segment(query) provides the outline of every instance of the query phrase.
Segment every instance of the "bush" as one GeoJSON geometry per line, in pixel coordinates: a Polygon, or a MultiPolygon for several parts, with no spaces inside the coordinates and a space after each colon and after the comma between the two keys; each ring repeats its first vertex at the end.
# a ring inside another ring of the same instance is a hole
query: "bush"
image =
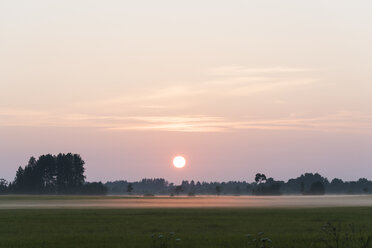
{"type": "Polygon", "coordinates": [[[94,182],[90,183],[85,183],[82,188],[80,193],[84,195],[106,195],[108,191],[107,187],[105,186],[100,182],[94,182]]]}

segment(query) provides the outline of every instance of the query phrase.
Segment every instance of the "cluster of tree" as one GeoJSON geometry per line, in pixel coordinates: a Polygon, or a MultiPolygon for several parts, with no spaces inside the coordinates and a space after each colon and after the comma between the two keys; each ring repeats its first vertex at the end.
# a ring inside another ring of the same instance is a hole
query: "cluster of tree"
{"type": "Polygon", "coordinates": [[[24,168],[20,166],[17,171],[14,181],[10,183],[3,179],[0,180],[0,193],[15,194],[107,194],[107,187],[100,182],[89,183],[85,181],[85,171],[84,164],[85,164],[80,155],[71,153],[65,154],[60,154],[54,156],[49,154],[40,156],[38,159],[31,157],[28,163],[24,168]]]}
{"type": "Polygon", "coordinates": [[[267,179],[265,174],[256,173],[255,180],[256,185],[253,187],[252,188],[252,194],[255,195],[280,195],[282,194],[280,190],[281,186],[281,184],[280,183],[275,181],[273,178],[269,178],[267,179]]]}
{"type": "Polygon", "coordinates": [[[286,182],[282,181],[277,181],[272,178],[267,178],[265,174],[257,173],[254,178],[254,182],[250,183],[243,181],[215,182],[207,182],[183,181],[178,186],[163,179],[146,179],[136,182],[120,181],[108,182],[105,184],[108,189],[108,194],[122,194],[171,195],[206,195],[210,194],[223,195],[270,195],[293,194],[313,195],[332,194],[368,194],[372,193],[372,181],[362,178],[357,181],[353,181],[345,182],[340,179],[334,179],[330,182],[324,177],[317,173],[306,173],[294,179],[290,179],[286,182]]]}
{"type": "Polygon", "coordinates": [[[313,195],[330,194],[372,194],[372,181],[362,178],[357,181],[352,181],[346,182],[336,178],[331,181],[317,173],[306,173],[294,179],[290,179],[286,182],[282,181],[277,181],[272,178],[267,178],[265,174],[257,173],[254,178],[254,182],[250,183],[243,181],[215,182],[207,182],[183,181],[178,185],[168,182],[164,179],[143,179],[137,182],[120,181],[108,182],[104,184],[100,182],[95,182],[91,183],[85,182],[84,171],[85,173],[84,162],[79,154],[69,154],[47,155],[43,155],[36,159],[32,156],[26,166],[18,168],[14,181],[10,183],[3,179],[0,179],[0,194],[105,194],[107,193],[112,194],[177,195],[181,194],[186,195],[205,195],[209,194],[226,195],[270,195],[293,194],[313,195]]]}

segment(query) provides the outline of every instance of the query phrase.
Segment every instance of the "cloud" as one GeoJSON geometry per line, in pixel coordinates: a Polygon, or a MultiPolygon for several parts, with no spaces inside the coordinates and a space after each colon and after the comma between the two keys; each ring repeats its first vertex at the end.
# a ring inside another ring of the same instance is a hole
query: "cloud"
{"type": "Polygon", "coordinates": [[[249,95],[288,89],[296,87],[300,87],[316,83],[320,80],[311,76],[311,77],[305,73],[314,71],[314,69],[304,68],[279,67],[261,68],[253,68],[241,66],[223,66],[219,67],[213,68],[208,73],[216,78],[215,79],[204,83],[219,90],[226,95],[249,95]]]}
{"type": "Polygon", "coordinates": [[[149,87],[126,92],[125,94],[114,96],[104,99],[82,102],[75,104],[76,108],[88,108],[109,109],[113,110],[127,108],[129,104],[132,109],[146,108],[159,109],[173,109],[176,107],[184,108],[187,106],[193,105],[197,102],[207,98],[213,98],[218,99],[223,97],[225,101],[238,95],[243,95],[262,94],[266,92],[271,93],[281,90],[302,87],[316,83],[320,79],[301,74],[312,70],[313,69],[301,68],[278,67],[266,68],[251,68],[240,66],[223,66],[210,69],[207,73],[207,78],[203,80],[191,82],[174,82],[170,85],[165,85],[161,87],[149,87]]]}
{"type": "Polygon", "coordinates": [[[186,99],[192,96],[199,95],[205,93],[204,89],[181,85],[177,86],[166,86],[162,88],[156,88],[142,89],[111,97],[103,99],[99,99],[91,101],[83,101],[73,104],[71,107],[90,111],[88,110],[94,109],[100,111],[110,110],[108,112],[113,112],[117,111],[122,112],[129,109],[132,110],[150,109],[167,110],[187,105],[186,99]],[[172,105],[168,103],[172,101],[172,105]]]}
{"type": "Polygon", "coordinates": [[[292,115],[287,118],[271,119],[263,119],[251,117],[247,119],[230,119],[218,116],[194,115],[144,116],[97,115],[77,114],[62,114],[16,109],[0,109],[0,126],[5,126],[58,127],[86,127],[113,130],[169,131],[184,132],[227,132],[231,131],[252,129],[271,130],[313,130],[333,132],[356,132],[372,133],[372,116],[357,112],[341,111],[324,116],[308,117],[300,117],[296,115],[292,115]]]}
{"type": "Polygon", "coordinates": [[[265,99],[266,103],[275,102],[274,107],[279,103],[283,103],[282,99],[270,98],[273,94],[260,95],[268,92],[273,93],[278,91],[307,86],[315,83],[319,80],[302,74],[311,71],[311,69],[301,68],[274,67],[270,68],[248,68],[240,66],[226,66],[212,69],[213,76],[204,81],[166,86],[159,88],[140,89],[120,96],[72,104],[61,110],[57,110],[17,108],[0,108],[0,126],[65,127],[87,127],[118,131],[125,130],[191,132],[226,132],[251,129],[274,130],[314,130],[334,132],[372,132],[372,116],[364,113],[341,111],[335,111],[323,116],[310,116],[291,114],[282,118],[272,118],[259,112],[254,113],[248,112],[243,114],[248,115],[258,114],[262,117],[243,117],[239,114],[225,115],[218,108],[230,103],[238,109],[241,109],[241,98],[237,101],[236,96],[250,96],[258,94],[260,99],[265,99]],[[206,107],[201,111],[204,103],[211,104],[214,100],[216,103],[213,109],[206,107]],[[236,100],[238,105],[233,105],[236,100]]]}
{"type": "Polygon", "coordinates": [[[234,65],[232,66],[222,66],[213,68],[208,71],[209,74],[214,75],[223,75],[238,76],[244,74],[244,75],[259,74],[272,74],[291,73],[306,72],[313,71],[313,69],[307,68],[284,67],[270,67],[256,68],[241,66],[234,65]]]}
{"type": "Polygon", "coordinates": [[[227,131],[225,122],[223,118],[219,117],[201,116],[136,116],[128,118],[137,122],[133,125],[127,125],[127,126],[111,128],[111,130],[157,130],[166,131],[189,132],[216,132],[227,131]]]}
{"type": "Polygon", "coordinates": [[[228,91],[230,95],[249,95],[262,92],[268,91],[272,91],[282,89],[286,89],[288,88],[301,86],[308,85],[312,84],[318,80],[315,79],[297,79],[297,80],[275,81],[273,81],[268,83],[252,84],[235,88],[228,91]]]}

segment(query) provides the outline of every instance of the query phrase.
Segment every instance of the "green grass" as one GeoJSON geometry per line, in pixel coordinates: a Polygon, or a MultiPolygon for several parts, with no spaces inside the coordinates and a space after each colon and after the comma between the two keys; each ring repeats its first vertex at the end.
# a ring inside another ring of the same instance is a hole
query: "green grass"
{"type": "Polygon", "coordinates": [[[266,236],[272,239],[274,247],[309,247],[310,243],[320,237],[322,224],[329,222],[348,224],[352,223],[372,233],[372,208],[343,208],[290,209],[152,209],[86,209],[0,210],[0,247],[28,248],[79,247],[99,248],[110,247],[152,247],[151,234],[175,232],[175,237],[182,239],[178,247],[246,247],[246,234],[252,234],[264,231],[266,236]]]}

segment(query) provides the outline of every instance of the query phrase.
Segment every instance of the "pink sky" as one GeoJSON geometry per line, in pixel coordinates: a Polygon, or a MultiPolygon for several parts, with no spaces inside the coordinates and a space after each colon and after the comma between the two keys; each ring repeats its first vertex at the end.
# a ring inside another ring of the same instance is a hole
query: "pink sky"
{"type": "Polygon", "coordinates": [[[181,3],[168,0],[156,1],[143,0],[130,3],[125,1],[65,1],[56,3],[45,0],[31,1],[8,1],[0,4],[0,178],[13,179],[18,166],[26,164],[29,157],[48,153],[71,152],[81,154],[86,163],[88,180],[140,179],[146,177],[163,177],[171,181],[190,180],[252,180],[255,173],[262,172],[277,179],[287,179],[305,172],[318,172],[330,178],[337,177],[349,180],[361,177],[372,178],[372,52],[371,3],[364,1],[322,1],[300,2],[291,0],[277,1],[188,1],[181,3]],[[183,170],[177,170],[171,167],[172,157],[182,153],[189,162],[183,170]]]}

